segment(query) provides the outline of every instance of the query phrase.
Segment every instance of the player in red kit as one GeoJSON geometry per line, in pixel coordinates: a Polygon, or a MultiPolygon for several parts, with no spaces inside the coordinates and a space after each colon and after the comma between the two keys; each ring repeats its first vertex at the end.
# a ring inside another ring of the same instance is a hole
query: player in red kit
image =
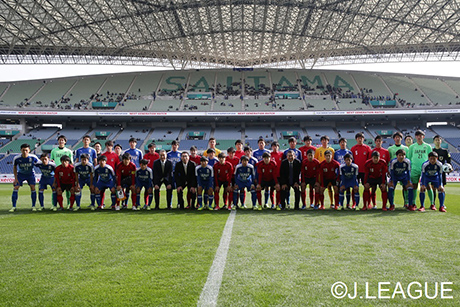
{"type": "Polygon", "coordinates": [[[144,155],[143,159],[149,161],[147,166],[152,169],[153,169],[153,162],[159,159],[159,155],[156,151],[156,144],[152,142],[152,143],[148,145],[148,148],[149,152],[144,155]]]}
{"type": "Polygon", "coordinates": [[[201,155],[200,157],[197,153],[197,148],[196,146],[192,146],[190,149],[190,151],[189,160],[193,162],[198,166],[200,165],[201,161],[201,155]]]}
{"type": "Polygon", "coordinates": [[[218,160],[220,161],[213,166],[215,185],[214,192],[215,206],[214,210],[220,210],[219,203],[219,195],[220,189],[223,185],[224,190],[223,193],[223,207],[224,209],[227,205],[228,194],[232,188],[233,166],[231,163],[226,161],[226,154],[222,152],[218,154],[218,160]]]}
{"type": "MultiPolygon", "coordinates": [[[[63,191],[69,191],[71,195],[70,198],[70,205],[69,209],[72,209],[75,199],[75,194],[74,194],[76,183],[74,169],[73,165],[70,164],[71,160],[69,156],[65,155],[60,158],[61,164],[55,170],[55,183],[57,194],[57,201],[59,205],[59,210],[63,210],[63,191]]],[[[54,212],[56,208],[54,206],[53,210],[54,212]]]]}
{"type": "MultiPolygon", "coordinates": [[[[130,161],[131,157],[127,152],[122,155],[122,162],[119,162],[116,167],[117,191],[125,190],[125,196],[127,197],[125,201],[123,201],[123,208],[127,208],[128,198],[129,192],[131,192],[131,198],[133,207],[139,206],[136,203],[135,180],[136,167],[134,163],[130,161]]],[[[115,209],[119,211],[119,202],[117,199],[117,204],[115,209]]]]}
{"type": "MultiPolygon", "coordinates": [[[[233,167],[234,170],[236,167],[240,162],[240,158],[236,157],[235,153],[235,149],[233,147],[229,147],[227,150],[227,154],[226,161],[231,163],[233,167]]],[[[228,197],[230,204],[233,200],[233,190],[232,188],[228,194],[228,197]]],[[[231,206],[232,205],[228,206],[228,209],[231,210],[231,206]]],[[[233,173],[232,176],[233,178],[233,173]]]]}
{"type": "Polygon", "coordinates": [[[317,148],[316,147],[311,145],[312,141],[312,138],[308,135],[303,138],[303,140],[305,145],[299,148],[302,154],[302,161],[306,159],[307,159],[308,152],[310,149],[313,150],[313,154],[314,154],[317,148]]]}
{"type": "MultiPolygon", "coordinates": [[[[364,186],[364,177],[365,173],[364,166],[367,160],[370,160],[372,151],[369,146],[364,144],[364,133],[358,133],[355,135],[355,139],[358,143],[352,147],[351,150],[353,157],[353,162],[357,165],[359,170],[358,179],[358,183],[361,182],[364,186]]],[[[352,191],[353,206],[356,206],[354,199],[355,199],[353,189],[352,191]]]]}
{"type": "MultiPolygon", "coordinates": [[[[390,154],[388,150],[382,147],[382,137],[378,134],[374,139],[375,144],[375,148],[372,149],[372,152],[377,151],[380,155],[380,159],[384,160],[387,164],[388,166],[390,161],[390,154]]],[[[371,201],[373,205],[374,208],[376,208],[376,190],[372,188],[371,193],[371,201]]]]}
{"type": "Polygon", "coordinates": [[[320,194],[319,196],[321,205],[318,209],[324,210],[324,191],[330,186],[332,187],[334,194],[334,200],[336,205],[340,204],[339,203],[339,189],[338,191],[339,177],[340,163],[332,159],[332,151],[326,150],[324,153],[325,160],[319,164],[319,169],[318,182],[320,186],[320,194]]]}
{"type": "MultiPolygon", "coordinates": [[[[320,162],[314,158],[314,150],[310,148],[307,152],[306,160],[305,158],[302,162],[301,179],[301,195],[306,193],[306,187],[309,186],[310,207],[318,206],[319,200],[319,184],[317,183],[317,179],[319,170],[320,162]]],[[[305,199],[302,199],[303,203],[302,209],[306,209],[305,199]]]]}
{"type": "MultiPolygon", "coordinates": [[[[275,141],[271,145],[272,151],[270,155],[270,159],[276,163],[277,167],[278,174],[280,174],[280,171],[281,163],[283,160],[283,155],[284,153],[280,151],[280,147],[279,143],[275,141]]],[[[270,189],[270,199],[272,203],[272,209],[278,208],[276,209],[278,209],[281,202],[281,192],[280,190],[276,192],[276,202],[275,204],[274,193],[274,189],[270,189]]]]}
{"type": "Polygon", "coordinates": [[[382,195],[382,209],[386,210],[387,197],[387,193],[386,176],[388,168],[386,162],[380,158],[380,153],[376,151],[372,153],[372,158],[365,163],[365,174],[364,185],[365,189],[363,193],[363,197],[364,205],[362,210],[366,210],[372,208],[370,202],[370,190],[371,186],[375,191],[379,185],[382,195]]]}
{"type": "Polygon", "coordinates": [[[243,148],[243,144],[241,140],[237,139],[239,140],[235,141],[235,149],[236,147],[235,156],[240,159],[241,159],[241,157],[245,155],[243,148]]]}
{"type": "MultiPolygon", "coordinates": [[[[268,209],[269,189],[275,189],[279,194],[280,188],[278,180],[279,174],[278,166],[275,162],[271,160],[271,156],[269,152],[265,152],[262,156],[262,160],[257,165],[258,183],[256,189],[257,193],[257,197],[262,210],[262,195],[261,191],[264,190],[265,201],[263,207],[268,209]]],[[[274,205],[273,201],[271,205],[274,205]]],[[[277,209],[281,210],[279,207],[277,209]]]]}
{"type": "Polygon", "coordinates": [[[120,162],[118,154],[113,151],[113,141],[109,140],[110,141],[106,141],[105,145],[106,147],[106,151],[100,155],[103,155],[107,157],[107,165],[110,165],[113,169],[114,170],[116,169],[116,165],[120,162]]]}

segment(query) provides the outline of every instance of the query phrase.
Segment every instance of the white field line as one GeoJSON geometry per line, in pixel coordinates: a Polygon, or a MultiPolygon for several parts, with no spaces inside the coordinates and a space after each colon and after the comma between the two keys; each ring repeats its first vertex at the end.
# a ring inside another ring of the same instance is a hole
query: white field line
{"type": "Polygon", "coordinates": [[[234,222],[236,214],[236,210],[232,210],[227,220],[221,239],[220,244],[218,248],[212,265],[209,272],[207,280],[202,290],[197,306],[216,306],[223,275],[226,263],[232,232],[234,222]]]}

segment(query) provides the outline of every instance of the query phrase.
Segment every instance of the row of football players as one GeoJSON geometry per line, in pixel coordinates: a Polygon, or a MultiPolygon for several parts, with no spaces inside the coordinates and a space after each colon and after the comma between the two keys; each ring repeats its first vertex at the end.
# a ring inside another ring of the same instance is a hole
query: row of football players
{"type": "MultiPolygon", "coordinates": [[[[133,208],[137,208],[140,201],[140,189],[144,188],[147,194],[145,207],[149,210],[152,199],[152,188],[155,187],[156,208],[159,206],[159,187],[164,183],[167,188],[167,207],[171,207],[172,187],[177,184],[179,206],[183,206],[182,191],[187,185],[189,191],[188,198],[192,202],[197,186],[199,207],[203,209],[201,194],[204,189],[209,200],[212,204],[213,187],[216,187],[216,197],[222,185],[226,190],[224,194],[224,202],[228,191],[248,189],[252,192],[255,209],[261,209],[261,190],[265,190],[265,206],[268,202],[269,189],[278,191],[276,204],[280,209],[285,203],[290,186],[294,188],[295,196],[295,208],[299,208],[299,186],[304,193],[306,185],[310,185],[310,198],[313,206],[324,208],[324,189],[331,186],[335,193],[335,208],[343,204],[343,193],[338,193],[338,186],[342,192],[349,187],[357,191],[357,181],[353,177],[359,178],[359,167],[351,163],[352,157],[349,153],[344,155],[345,165],[341,165],[332,159],[332,150],[326,149],[323,153],[325,160],[321,166],[312,153],[316,154],[322,150],[313,151],[310,147],[307,151],[307,157],[299,168],[300,161],[295,162],[296,151],[295,146],[279,154],[279,145],[274,142],[272,156],[267,152],[263,153],[264,163],[258,162],[251,155],[252,151],[249,147],[244,149],[248,162],[252,159],[251,167],[244,165],[246,158],[241,160],[242,166],[235,168],[235,172],[225,164],[235,167],[240,161],[234,154],[234,149],[229,149],[229,160],[234,163],[225,163],[225,157],[222,153],[216,168],[217,175],[214,179],[214,169],[207,165],[208,158],[201,159],[201,166],[196,167],[194,176],[190,176],[193,170],[187,175],[188,154],[181,155],[183,174],[179,171],[175,171],[171,161],[166,160],[166,153],[162,151],[155,172],[159,174],[156,179],[147,165],[150,161],[142,160],[141,167],[137,170],[129,154],[116,166],[118,177],[111,166],[107,165],[107,158],[103,154],[94,171],[96,182],[93,186],[93,172],[88,153],[80,156],[81,162],[77,163],[75,169],[70,165],[71,159],[67,156],[61,157],[63,165],[51,180],[51,174],[54,163],[49,163],[47,156],[43,155],[38,165],[43,172],[39,198],[41,205],[43,205],[43,192],[48,183],[55,189],[57,202],[62,206],[62,193],[64,189],[71,193],[71,205],[76,197],[78,211],[81,196],[79,191],[84,185],[88,185],[92,193],[92,202],[96,199],[100,208],[102,208],[101,192],[108,188],[112,193],[112,207],[117,209],[115,191],[115,179],[117,191],[125,188],[132,193],[133,208]],[[270,162],[273,158],[281,160],[283,155],[292,169],[282,168],[283,163],[270,162]],[[196,175],[197,185],[192,181],[196,175]],[[255,201],[257,197],[259,201],[259,206],[255,201]],[[316,199],[313,202],[313,191],[316,199]],[[181,177],[187,179],[181,181],[181,177]]],[[[364,179],[365,187],[364,197],[365,209],[369,206],[369,188],[381,186],[383,199],[383,209],[386,210],[386,162],[380,160],[380,155],[377,151],[372,154],[373,163],[366,162],[364,179]]],[[[27,145],[23,145],[22,154],[15,159],[15,177],[15,189],[13,193],[13,210],[15,210],[17,190],[24,180],[35,183],[25,172],[28,164],[20,161],[29,159],[27,145]],[[20,168],[17,175],[17,164],[20,168]]],[[[395,171],[399,171],[398,177],[409,193],[413,192],[412,185],[405,181],[400,171],[404,169],[404,176],[410,176],[410,161],[405,160],[406,170],[395,162],[395,171]]],[[[392,193],[394,180],[390,180],[390,209],[394,209],[392,193]]],[[[214,163],[214,149],[210,148],[206,153],[214,163]]],[[[359,193],[355,193],[355,207],[359,201],[359,193]]],[[[237,202],[237,193],[233,193],[234,206],[237,202]]],[[[264,140],[259,140],[259,146],[263,148],[264,140]]],[[[442,181],[440,186],[434,186],[442,192],[442,181]]],[[[220,207],[217,199],[215,209],[220,207]]],[[[294,143],[296,139],[291,139],[290,146],[294,143]]],[[[433,171],[426,178],[433,177],[433,171]]],[[[445,198],[441,192],[440,201],[445,198]]],[[[273,194],[271,194],[272,204],[274,204],[273,194]]],[[[33,208],[35,198],[32,194],[33,208]]]]}

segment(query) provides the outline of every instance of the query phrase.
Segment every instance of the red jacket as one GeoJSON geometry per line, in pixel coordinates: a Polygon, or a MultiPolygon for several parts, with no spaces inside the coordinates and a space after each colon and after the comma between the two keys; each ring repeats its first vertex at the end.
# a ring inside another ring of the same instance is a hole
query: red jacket
{"type": "Polygon", "coordinates": [[[377,179],[378,178],[382,178],[382,182],[385,182],[386,178],[387,168],[387,163],[382,159],[379,160],[378,163],[374,163],[370,158],[365,164],[365,176],[364,183],[367,183],[369,178],[377,179]]]}
{"type": "Polygon", "coordinates": [[[229,162],[225,161],[223,165],[219,162],[213,165],[214,175],[216,187],[218,184],[218,182],[226,182],[230,183],[232,182],[233,170],[233,165],[229,162]]]}
{"type": "Polygon", "coordinates": [[[154,152],[153,154],[149,152],[143,156],[143,159],[145,159],[149,161],[148,163],[148,167],[152,169],[153,169],[153,165],[154,161],[160,158],[158,153],[154,152]]]}
{"type": "Polygon", "coordinates": [[[359,145],[357,144],[351,148],[351,151],[353,156],[353,160],[356,165],[358,165],[360,174],[365,172],[364,166],[367,160],[371,158],[371,154],[372,152],[371,148],[367,145],[363,144],[364,145],[359,145]]]}
{"type": "Polygon", "coordinates": [[[310,163],[307,158],[302,161],[301,177],[301,181],[304,182],[306,178],[317,178],[320,168],[320,161],[314,158],[310,163]]]}

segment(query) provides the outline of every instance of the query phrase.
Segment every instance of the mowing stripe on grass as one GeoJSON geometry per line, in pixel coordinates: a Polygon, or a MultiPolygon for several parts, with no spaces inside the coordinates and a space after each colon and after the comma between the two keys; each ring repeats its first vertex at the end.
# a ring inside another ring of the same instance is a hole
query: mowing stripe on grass
{"type": "Polygon", "coordinates": [[[231,238],[234,220],[236,215],[236,211],[232,210],[227,220],[221,239],[220,244],[218,248],[212,265],[209,272],[207,280],[202,290],[197,306],[216,306],[225,266],[231,238]]]}

